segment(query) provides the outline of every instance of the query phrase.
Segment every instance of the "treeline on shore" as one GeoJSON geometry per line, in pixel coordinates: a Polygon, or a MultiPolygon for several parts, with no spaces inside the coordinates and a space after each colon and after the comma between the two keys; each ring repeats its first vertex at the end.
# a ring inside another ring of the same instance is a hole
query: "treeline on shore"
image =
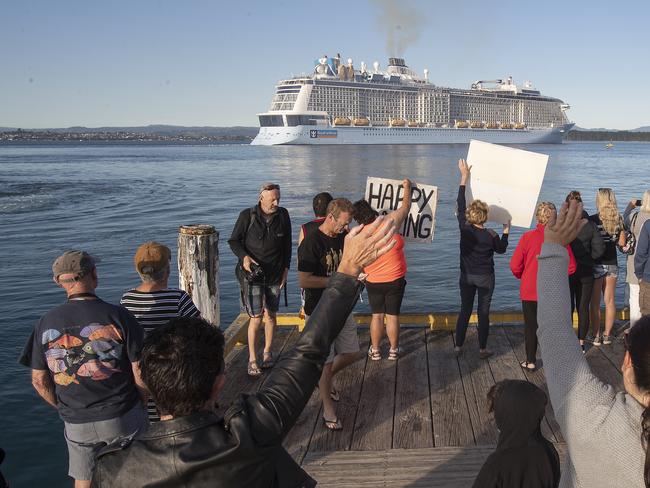
{"type": "Polygon", "coordinates": [[[599,131],[577,130],[572,130],[568,133],[567,140],[572,141],[641,141],[646,142],[650,141],[650,132],[622,131],[599,131]]]}
{"type": "Polygon", "coordinates": [[[126,141],[149,142],[186,142],[190,143],[231,142],[249,143],[253,138],[244,134],[208,134],[186,133],[169,134],[155,133],[129,132],[90,131],[86,132],[72,131],[68,132],[48,130],[19,130],[0,132],[0,142],[52,141],[74,142],[85,141],[126,141]]]}

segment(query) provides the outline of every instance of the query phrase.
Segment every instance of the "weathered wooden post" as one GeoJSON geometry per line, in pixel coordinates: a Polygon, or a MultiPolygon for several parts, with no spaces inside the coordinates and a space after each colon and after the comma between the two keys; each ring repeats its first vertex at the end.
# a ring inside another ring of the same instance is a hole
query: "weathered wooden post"
{"type": "Polygon", "coordinates": [[[192,298],[204,319],[218,327],[220,323],[220,311],[218,277],[219,266],[218,249],[219,234],[212,225],[193,224],[179,227],[178,249],[179,287],[187,292],[192,298]]]}

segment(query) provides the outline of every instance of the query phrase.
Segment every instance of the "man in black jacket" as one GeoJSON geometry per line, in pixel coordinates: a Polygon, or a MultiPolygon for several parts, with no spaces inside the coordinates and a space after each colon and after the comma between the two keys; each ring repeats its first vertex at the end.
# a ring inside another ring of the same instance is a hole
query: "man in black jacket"
{"type": "Polygon", "coordinates": [[[291,261],[292,243],[291,224],[287,210],[279,206],[280,198],[280,188],[277,184],[265,183],[260,188],[258,205],[241,212],[228,242],[233,252],[239,259],[236,269],[236,273],[241,289],[241,301],[250,317],[248,332],[249,355],[248,370],[249,376],[258,376],[262,374],[260,367],[264,369],[272,367],[274,362],[271,349],[281,291],[286,284],[287,276],[291,261]],[[256,348],[258,331],[261,326],[263,316],[265,325],[265,342],[262,363],[258,365],[256,348]]]}
{"type": "Polygon", "coordinates": [[[393,224],[380,218],[365,228],[357,227],[346,236],[345,250],[337,273],[333,275],[296,347],[281,360],[257,394],[242,394],[221,419],[213,413],[213,407],[224,385],[223,334],[197,318],[179,318],[151,333],[145,340],[140,364],[144,381],[161,411],[161,422],[151,425],[145,435],[136,440],[126,439],[106,449],[98,460],[93,480],[94,487],[150,486],[183,487],[218,486],[222,488],[290,488],[313,487],[317,483],[299,467],[282,446],[282,441],[300,415],[318,381],[332,342],[339,333],[357,299],[361,287],[358,277],[363,268],[392,248],[393,224]]]}

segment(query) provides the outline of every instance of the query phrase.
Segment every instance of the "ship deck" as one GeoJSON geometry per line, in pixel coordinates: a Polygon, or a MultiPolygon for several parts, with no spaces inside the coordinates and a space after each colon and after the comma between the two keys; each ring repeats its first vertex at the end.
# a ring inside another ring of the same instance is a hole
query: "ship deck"
{"type": "MultiPolygon", "coordinates": [[[[362,353],[356,362],[335,376],[335,383],[340,392],[338,415],[345,428],[339,432],[331,432],[324,428],[321,419],[321,407],[316,390],[283,444],[288,451],[319,483],[318,487],[367,487],[470,486],[485,459],[494,448],[498,434],[492,415],[488,413],[486,395],[494,383],[509,378],[527,380],[546,390],[543,363],[536,372],[524,371],[518,364],[525,359],[524,330],[521,325],[492,325],[489,344],[495,355],[486,360],[479,360],[475,327],[470,327],[464,352],[458,359],[453,352],[453,333],[449,330],[432,330],[427,323],[404,326],[401,333],[402,355],[398,361],[371,361],[362,353]]],[[[227,383],[219,404],[226,406],[241,392],[258,390],[266,378],[251,379],[246,375],[247,349],[244,344],[233,345],[227,360],[227,383]]],[[[611,346],[593,347],[585,354],[591,366],[599,377],[619,390],[623,388],[620,366],[624,353],[622,339],[619,334],[611,346]]],[[[549,403],[542,425],[543,434],[562,452],[565,448],[564,440],[549,403]]],[[[297,326],[279,327],[273,350],[279,356],[289,351],[300,335],[297,326]]],[[[369,343],[369,329],[361,325],[359,332],[361,351],[367,350],[369,343]]],[[[239,318],[241,331],[244,322],[239,318]]]]}

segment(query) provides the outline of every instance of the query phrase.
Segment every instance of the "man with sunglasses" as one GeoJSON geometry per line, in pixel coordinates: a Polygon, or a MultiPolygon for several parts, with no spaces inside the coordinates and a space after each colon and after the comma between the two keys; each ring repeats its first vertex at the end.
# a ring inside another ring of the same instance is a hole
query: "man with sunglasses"
{"type": "Polygon", "coordinates": [[[273,183],[264,183],[260,189],[257,205],[241,211],[228,243],[232,251],[238,258],[236,273],[241,288],[241,302],[250,318],[248,333],[249,359],[248,366],[248,375],[255,377],[260,376],[263,369],[271,368],[274,363],[271,347],[276,324],[276,315],[279,305],[281,290],[285,286],[290,265],[292,249],[291,220],[286,209],[279,206],[280,198],[280,186],[273,183]],[[258,332],[264,318],[265,341],[262,362],[258,362],[256,347],[258,332]]]}

